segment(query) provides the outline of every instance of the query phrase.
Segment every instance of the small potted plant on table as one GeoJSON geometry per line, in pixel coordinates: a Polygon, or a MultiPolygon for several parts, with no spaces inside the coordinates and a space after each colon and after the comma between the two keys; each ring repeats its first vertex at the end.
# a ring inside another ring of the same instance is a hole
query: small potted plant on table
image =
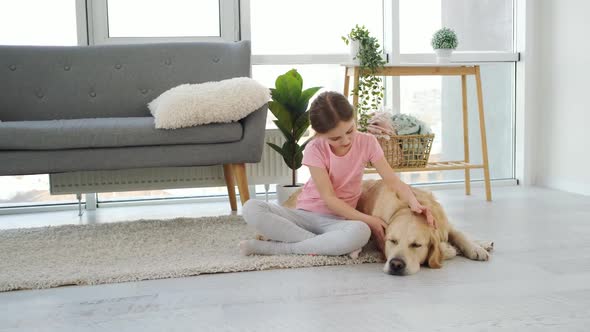
{"type": "Polygon", "coordinates": [[[458,44],[457,34],[450,28],[443,27],[443,28],[435,32],[431,40],[431,44],[437,56],[437,63],[450,63],[453,50],[457,48],[458,44]]]}

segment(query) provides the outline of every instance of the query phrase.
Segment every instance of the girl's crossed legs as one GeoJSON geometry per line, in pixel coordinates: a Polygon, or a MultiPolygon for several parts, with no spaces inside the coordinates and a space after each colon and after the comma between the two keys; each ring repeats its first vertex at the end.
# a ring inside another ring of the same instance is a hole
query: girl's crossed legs
{"type": "Polygon", "coordinates": [[[286,208],[275,204],[257,200],[248,200],[243,207],[243,216],[246,222],[255,228],[257,232],[273,241],[245,240],[240,243],[241,253],[245,255],[256,254],[268,255],[295,254],[341,255],[354,252],[362,248],[369,240],[371,233],[370,228],[364,222],[347,220],[335,216],[319,214],[306,211],[286,208]]]}

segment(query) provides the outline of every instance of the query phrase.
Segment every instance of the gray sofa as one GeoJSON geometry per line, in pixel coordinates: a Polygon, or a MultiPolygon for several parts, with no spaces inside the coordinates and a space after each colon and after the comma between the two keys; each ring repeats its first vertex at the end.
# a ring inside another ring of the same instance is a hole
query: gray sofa
{"type": "Polygon", "coordinates": [[[168,89],[182,83],[197,83],[250,75],[250,42],[231,43],[181,43],[63,47],[0,46],[0,175],[16,175],[160,167],[223,165],[233,210],[235,210],[234,175],[237,180],[242,203],[249,198],[243,163],[256,163],[261,159],[267,110],[265,106],[236,123],[207,125],[173,130],[156,130],[146,104],[168,89]]]}

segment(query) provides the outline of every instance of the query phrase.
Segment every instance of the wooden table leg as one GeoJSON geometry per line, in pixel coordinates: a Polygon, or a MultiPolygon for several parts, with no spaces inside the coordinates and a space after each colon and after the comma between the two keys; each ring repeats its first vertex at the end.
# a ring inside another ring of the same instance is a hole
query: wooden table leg
{"type": "MultiPolygon", "coordinates": [[[[463,122],[464,148],[464,161],[467,163],[470,163],[469,148],[468,119],[467,89],[467,79],[466,75],[461,75],[462,91],[462,100],[463,122]]],[[[466,167],[465,172],[465,195],[471,195],[470,180],[470,169],[466,167]]]]}
{"type": "Polygon", "coordinates": [[[481,83],[480,66],[475,66],[478,103],[479,117],[481,138],[482,148],[482,152],[484,171],[484,176],[486,195],[486,200],[491,202],[492,198],[491,193],[491,188],[489,168],[486,133],[485,126],[484,112],[483,103],[483,96],[481,83]]]}
{"type": "Polygon", "coordinates": [[[350,81],[348,73],[348,67],[345,67],[345,73],[344,84],[344,88],[343,95],[348,98],[349,94],[349,88],[350,90],[349,81],[350,81]]]}
{"type": "Polygon", "coordinates": [[[237,203],[235,190],[235,186],[234,175],[231,164],[224,164],[223,167],[224,175],[229,197],[231,209],[233,211],[237,211],[237,203]]]}
{"type": "Polygon", "coordinates": [[[245,168],[245,163],[239,164],[233,164],[233,169],[236,179],[242,205],[250,199],[249,194],[247,179],[245,168]]]}

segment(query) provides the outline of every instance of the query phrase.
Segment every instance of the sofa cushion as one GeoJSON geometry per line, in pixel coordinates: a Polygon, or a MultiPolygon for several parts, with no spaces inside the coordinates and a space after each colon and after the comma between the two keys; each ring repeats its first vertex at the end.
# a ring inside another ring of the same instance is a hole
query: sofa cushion
{"type": "Polygon", "coordinates": [[[198,84],[184,84],[166,91],[147,105],[155,119],[156,128],[167,129],[173,129],[213,123],[225,123],[238,121],[259,108],[270,100],[270,90],[249,77],[239,77],[220,81],[209,82],[198,84]]]}
{"type": "Polygon", "coordinates": [[[165,145],[222,143],[238,141],[242,139],[243,129],[240,122],[221,124],[213,124],[174,130],[163,130],[155,129],[154,118],[150,117],[129,117],[125,118],[98,118],[40,121],[12,121],[0,123],[0,150],[54,150],[88,148],[123,147],[165,145]]]}

